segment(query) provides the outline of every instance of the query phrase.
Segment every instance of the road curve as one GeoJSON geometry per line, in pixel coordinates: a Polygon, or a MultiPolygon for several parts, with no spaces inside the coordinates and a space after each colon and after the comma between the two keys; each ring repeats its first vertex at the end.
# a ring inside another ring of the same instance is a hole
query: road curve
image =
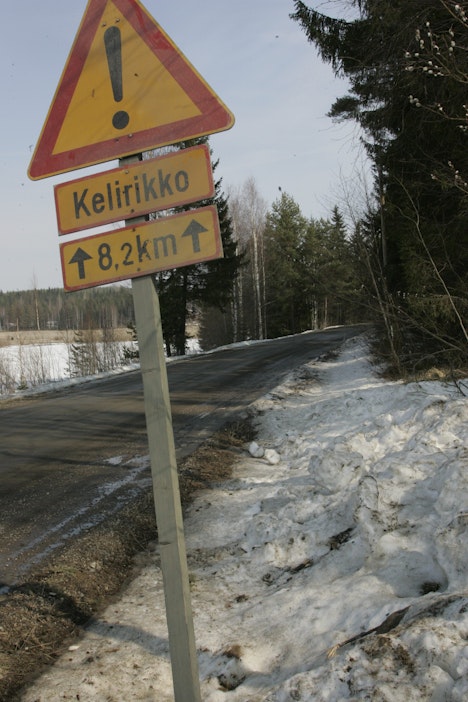
{"type": "MultiPolygon", "coordinates": [[[[147,451],[142,381],[138,370],[104,380],[94,381],[37,397],[0,403],[0,539],[0,590],[23,579],[29,568],[82,530],[104,519],[150,484],[150,473],[146,457],[147,451]]],[[[309,333],[238,347],[232,347],[170,363],[168,369],[175,442],[179,458],[189,453],[233,415],[279,383],[291,370],[340,346],[346,339],[363,331],[362,325],[309,333]]]]}

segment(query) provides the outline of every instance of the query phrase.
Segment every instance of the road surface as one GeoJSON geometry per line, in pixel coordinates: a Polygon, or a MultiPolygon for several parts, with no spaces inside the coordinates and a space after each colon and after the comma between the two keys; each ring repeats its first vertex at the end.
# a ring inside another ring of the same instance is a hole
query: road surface
{"type": "MultiPolygon", "coordinates": [[[[34,398],[0,403],[0,539],[0,589],[22,580],[28,569],[82,530],[105,518],[150,484],[146,437],[142,381],[138,370],[104,380],[90,382],[34,398]]],[[[278,384],[291,370],[336,348],[346,339],[364,331],[361,326],[307,333],[251,345],[229,348],[167,364],[176,448],[179,458],[187,454],[240,410],[278,384]]]]}

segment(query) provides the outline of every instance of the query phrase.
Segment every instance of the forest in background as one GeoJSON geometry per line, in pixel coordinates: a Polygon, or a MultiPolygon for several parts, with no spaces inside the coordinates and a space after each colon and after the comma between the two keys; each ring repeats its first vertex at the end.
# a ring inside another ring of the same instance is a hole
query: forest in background
{"type": "Polygon", "coordinates": [[[0,331],[59,330],[101,329],[126,327],[134,318],[131,288],[122,286],[108,286],[99,288],[80,291],[70,294],[60,288],[38,289],[24,291],[0,292],[0,331]]]}
{"type": "MultiPolygon", "coordinates": [[[[329,219],[306,219],[292,196],[282,192],[270,209],[259,193],[254,180],[250,178],[240,189],[222,197],[218,205],[225,255],[221,260],[160,273],[154,278],[160,301],[167,356],[185,354],[190,335],[196,334],[202,349],[207,350],[223,344],[247,340],[270,338],[329,326],[363,321],[366,317],[349,234],[339,210],[335,207],[329,219]]],[[[0,293],[0,331],[58,330],[82,331],[124,328],[134,329],[134,314],[131,286],[111,285],[69,293],[60,288],[40,289],[0,293]]]]}

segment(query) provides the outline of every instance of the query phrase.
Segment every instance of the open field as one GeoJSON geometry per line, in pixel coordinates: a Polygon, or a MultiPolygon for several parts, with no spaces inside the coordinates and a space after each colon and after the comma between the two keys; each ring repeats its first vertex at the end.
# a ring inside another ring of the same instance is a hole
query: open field
{"type": "MultiPolygon", "coordinates": [[[[32,330],[30,331],[0,331],[0,347],[23,345],[35,345],[74,342],[75,330],[32,330]]],[[[118,328],[114,330],[114,341],[129,341],[131,338],[128,328],[118,328]]],[[[97,341],[102,340],[102,330],[96,330],[97,341]]]]}

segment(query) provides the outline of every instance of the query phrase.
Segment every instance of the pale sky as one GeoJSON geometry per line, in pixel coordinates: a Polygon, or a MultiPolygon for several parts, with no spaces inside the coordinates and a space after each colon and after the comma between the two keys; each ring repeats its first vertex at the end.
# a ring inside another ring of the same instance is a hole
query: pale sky
{"type": "MultiPolygon", "coordinates": [[[[165,0],[144,0],[145,7],[235,116],[233,129],[211,136],[210,144],[219,163],[216,176],[222,177],[224,190],[241,186],[250,177],[254,178],[259,192],[269,207],[280,196],[279,187],[293,197],[306,217],[326,217],[339,202],[341,183],[351,177],[359,158],[358,137],[352,125],[334,125],[326,114],[335,98],[346,93],[346,83],[335,79],[329,66],[322,63],[297,23],[288,18],[293,9],[293,0],[165,0]]],[[[0,262],[0,291],[63,286],[53,186],[91,173],[88,168],[37,181],[28,179],[27,170],[62,72],[86,7],[86,0],[14,0],[3,7],[0,49],[0,82],[3,104],[0,160],[0,199],[3,229],[0,262]]],[[[107,170],[116,166],[115,160],[94,168],[92,172],[107,170]]],[[[317,8],[326,4],[318,0],[311,0],[310,5],[317,8]]],[[[74,236],[85,236],[95,232],[89,230],[74,236]]]]}

